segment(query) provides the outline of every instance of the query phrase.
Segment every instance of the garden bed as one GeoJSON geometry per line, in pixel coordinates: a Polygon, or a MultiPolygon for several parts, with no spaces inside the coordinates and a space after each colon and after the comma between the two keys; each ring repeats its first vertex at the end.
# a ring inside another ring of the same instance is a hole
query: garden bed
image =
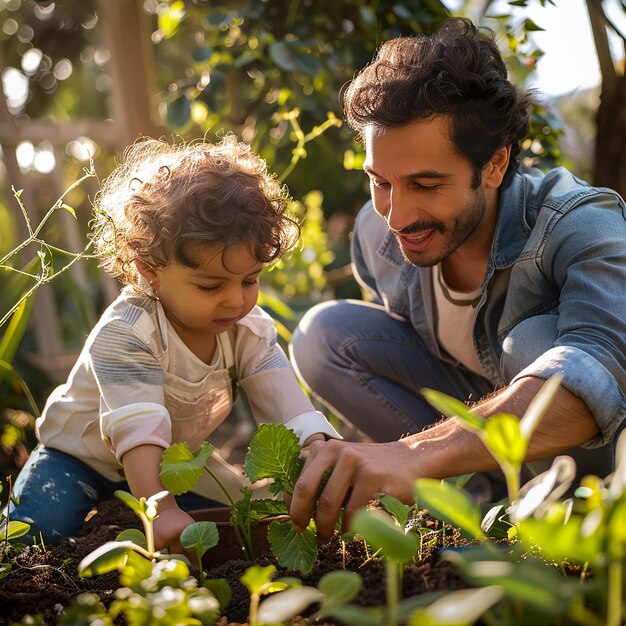
{"type": "MultiPolygon", "coordinates": [[[[0,563],[14,562],[9,572],[0,584],[0,624],[5,625],[21,621],[24,615],[41,613],[45,625],[57,624],[59,612],[81,593],[92,592],[98,595],[107,607],[113,600],[115,590],[119,587],[117,571],[91,578],[78,578],[77,566],[81,559],[106,542],[114,539],[122,529],[142,527],[137,516],[120,501],[113,500],[104,503],[93,513],[76,537],[63,539],[58,546],[51,546],[45,551],[30,547],[17,554],[11,551],[0,555],[0,563]]],[[[384,569],[382,560],[372,555],[360,540],[342,544],[337,536],[328,544],[321,547],[314,567],[310,574],[303,576],[278,568],[277,575],[296,575],[304,584],[315,586],[321,577],[330,571],[345,569],[357,572],[362,577],[363,587],[354,602],[363,606],[385,605],[384,569]]],[[[407,597],[430,591],[452,590],[467,587],[451,564],[437,561],[442,536],[449,546],[459,541],[458,532],[447,527],[445,534],[433,532],[433,543],[423,547],[419,560],[405,567],[402,594],[407,597]]],[[[249,603],[248,592],[239,579],[250,565],[250,561],[236,560],[213,568],[207,572],[209,578],[225,578],[231,586],[232,598],[225,610],[223,624],[246,622],[249,603]]],[[[254,562],[261,565],[276,564],[270,555],[262,555],[254,562]]],[[[428,518],[428,522],[436,532],[440,522],[428,518]]],[[[307,623],[300,619],[293,623],[307,623]]],[[[327,621],[310,623],[332,623],[327,621]]]]}

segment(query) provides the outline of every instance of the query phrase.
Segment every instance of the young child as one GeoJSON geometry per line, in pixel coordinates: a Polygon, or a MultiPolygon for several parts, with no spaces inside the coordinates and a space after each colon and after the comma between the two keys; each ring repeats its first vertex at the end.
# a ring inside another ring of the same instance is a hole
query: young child
{"type": "MultiPolygon", "coordinates": [[[[163,491],[158,475],[163,450],[174,442],[185,441],[195,450],[232,411],[234,380],[245,390],[255,420],[282,422],[295,431],[304,445],[321,438],[339,436],[303,393],[283,350],[278,345],[273,320],[256,305],[261,269],[293,247],[299,235],[298,224],[286,215],[287,195],[259,157],[231,135],[215,144],[202,142],[176,145],[148,139],[130,146],[123,161],[104,182],[95,202],[94,242],[104,269],[127,285],[90,334],[67,382],[52,393],[36,426],[39,443],[15,481],[14,496],[20,503],[11,510],[11,519],[31,523],[31,533],[51,544],[77,531],[90,509],[118,489],[130,490],[137,498],[163,491]]],[[[224,502],[223,494],[208,476],[190,493],[175,499],[171,494],[161,501],[154,531],[157,548],[180,552],[179,534],[193,519],[184,511],[224,502]]],[[[241,473],[214,456],[209,462],[235,498],[245,481],[241,473]]]]}

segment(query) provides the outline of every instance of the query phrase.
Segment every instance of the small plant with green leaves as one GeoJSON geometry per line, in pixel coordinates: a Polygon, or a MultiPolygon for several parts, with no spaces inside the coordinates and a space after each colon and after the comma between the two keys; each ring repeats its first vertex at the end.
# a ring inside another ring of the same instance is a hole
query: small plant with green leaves
{"type": "MultiPolygon", "coordinates": [[[[0,546],[12,543],[18,539],[27,535],[30,529],[30,525],[21,521],[15,521],[10,519],[10,512],[4,515],[0,510],[0,546]]],[[[9,491],[8,500],[11,501],[11,493],[10,489],[12,484],[9,476],[8,480],[9,486],[9,491]]],[[[0,482],[0,493],[2,492],[3,488],[0,482]]],[[[0,580],[3,576],[0,570],[0,580]]]]}
{"type": "Polygon", "coordinates": [[[463,404],[430,391],[425,392],[430,401],[447,415],[455,415],[479,435],[498,462],[506,475],[511,501],[505,512],[512,542],[500,549],[487,535],[503,505],[492,508],[482,520],[479,507],[468,494],[446,482],[427,479],[417,479],[414,489],[417,501],[434,516],[461,529],[466,536],[481,543],[469,549],[444,550],[442,557],[455,564],[470,584],[481,587],[496,585],[502,590],[502,601],[493,606],[483,617],[486,622],[520,626],[529,623],[621,626],[626,606],[623,593],[626,555],[626,438],[623,434],[617,445],[615,472],[604,480],[596,476],[585,476],[571,499],[559,500],[570,487],[575,475],[575,462],[567,456],[556,457],[550,469],[519,488],[519,470],[524,459],[530,436],[550,402],[560,382],[560,377],[554,377],[546,383],[521,420],[505,415],[498,415],[486,420],[466,408],[463,404]],[[579,568],[579,581],[560,572],[572,567],[579,568]],[[488,426],[495,419],[495,426],[488,426]]]}
{"type": "MultiPolygon", "coordinates": [[[[9,512],[5,515],[0,509],[0,555],[6,555],[10,550],[10,548],[15,548],[18,544],[18,540],[28,534],[30,529],[30,525],[24,522],[11,520],[9,512]]],[[[3,558],[0,562],[0,580],[9,575],[14,565],[14,558],[3,558]]],[[[9,490],[8,501],[11,501],[11,481],[9,476],[8,478],[9,490]]],[[[2,491],[2,485],[0,482],[0,494],[2,491]]]]}
{"type": "MultiPolygon", "coordinates": [[[[203,471],[208,472],[220,487],[231,506],[230,521],[239,539],[245,554],[251,561],[255,556],[251,529],[261,520],[273,515],[285,515],[289,512],[283,501],[270,499],[254,499],[252,490],[246,486],[241,489],[241,496],[236,501],[206,464],[214,447],[206,441],[196,453],[190,451],[185,442],[171,445],[165,452],[162,459],[160,476],[161,484],[171,493],[178,495],[189,490],[197,483],[203,471]]],[[[270,492],[277,496],[291,496],[303,464],[300,454],[302,448],[295,433],[281,424],[262,424],[253,436],[244,463],[244,473],[252,483],[265,479],[271,479],[270,492]]],[[[303,533],[298,533],[290,520],[276,521],[269,523],[268,536],[271,549],[281,565],[295,571],[306,573],[312,569],[317,553],[316,533],[313,521],[303,533]]]]}
{"type": "Polygon", "coordinates": [[[562,380],[562,375],[558,374],[550,378],[531,402],[522,418],[506,413],[498,413],[486,419],[470,409],[462,402],[445,394],[429,389],[423,389],[422,393],[429,402],[446,416],[459,418],[464,426],[476,433],[499,465],[506,479],[509,501],[513,502],[517,497],[520,486],[520,475],[522,466],[525,459],[531,437],[551,402],[562,380]]]}
{"type": "MultiPolygon", "coordinates": [[[[108,624],[119,623],[120,617],[129,625],[150,624],[156,626],[171,626],[175,624],[185,624],[197,626],[210,626],[216,623],[220,615],[220,603],[213,593],[205,586],[198,586],[198,581],[192,576],[186,562],[176,559],[168,559],[151,562],[133,552],[120,569],[120,582],[124,585],[115,591],[115,599],[108,609],[104,608],[95,594],[83,594],[77,598],[73,602],[59,619],[59,624],[108,624]]],[[[95,575],[95,571],[87,573],[85,569],[82,575],[95,575]]]]}
{"type": "MultiPolygon", "coordinates": [[[[136,498],[128,492],[118,490],[114,494],[138,515],[143,524],[144,532],[134,529],[128,529],[119,534],[115,541],[109,541],[85,557],[78,566],[79,575],[87,577],[97,575],[116,570],[121,572],[131,562],[136,566],[139,560],[156,562],[165,559],[187,559],[182,555],[172,555],[157,551],[154,542],[153,523],[158,515],[158,502],[169,493],[163,490],[149,498],[136,498]]],[[[181,543],[186,548],[195,551],[201,572],[200,579],[204,583],[204,575],[201,565],[202,554],[218,543],[218,532],[215,522],[197,522],[187,527],[181,536],[181,543]]]]}

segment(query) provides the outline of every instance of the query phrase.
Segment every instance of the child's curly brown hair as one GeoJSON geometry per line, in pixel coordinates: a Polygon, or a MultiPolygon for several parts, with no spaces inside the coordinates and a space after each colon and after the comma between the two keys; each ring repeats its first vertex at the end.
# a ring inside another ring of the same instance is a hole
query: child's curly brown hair
{"type": "Polygon", "coordinates": [[[178,144],[147,138],[138,141],[125,150],[123,161],[104,182],[94,201],[93,239],[96,251],[102,257],[101,266],[110,274],[126,284],[138,285],[139,275],[134,265],[137,260],[154,269],[161,269],[173,261],[195,269],[197,265],[191,254],[199,245],[220,243],[226,248],[243,243],[248,246],[258,262],[268,263],[283,255],[295,246],[300,234],[299,224],[286,214],[289,200],[288,192],[268,170],[266,163],[246,145],[230,134],[216,143],[202,141],[178,144]]]}

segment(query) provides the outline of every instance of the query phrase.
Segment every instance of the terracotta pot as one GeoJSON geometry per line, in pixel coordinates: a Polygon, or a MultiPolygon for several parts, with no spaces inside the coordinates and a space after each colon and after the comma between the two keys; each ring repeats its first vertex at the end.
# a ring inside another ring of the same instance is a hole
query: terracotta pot
{"type": "MultiPolygon", "coordinates": [[[[231,560],[247,559],[247,557],[237,537],[233,527],[229,522],[231,507],[217,507],[219,508],[202,509],[188,512],[195,521],[212,521],[216,523],[219,535],[218,545],[207,551],[203,557],[203,566],[207,568],[225,563],[231,560]]],[[[255,558],[269,550],[269,543],[267,535],[269,524],[273,521],[285,522],[289,519],[289,515],[277,515],[260,520],[252,529],[252,541],[255,558]]]]}

